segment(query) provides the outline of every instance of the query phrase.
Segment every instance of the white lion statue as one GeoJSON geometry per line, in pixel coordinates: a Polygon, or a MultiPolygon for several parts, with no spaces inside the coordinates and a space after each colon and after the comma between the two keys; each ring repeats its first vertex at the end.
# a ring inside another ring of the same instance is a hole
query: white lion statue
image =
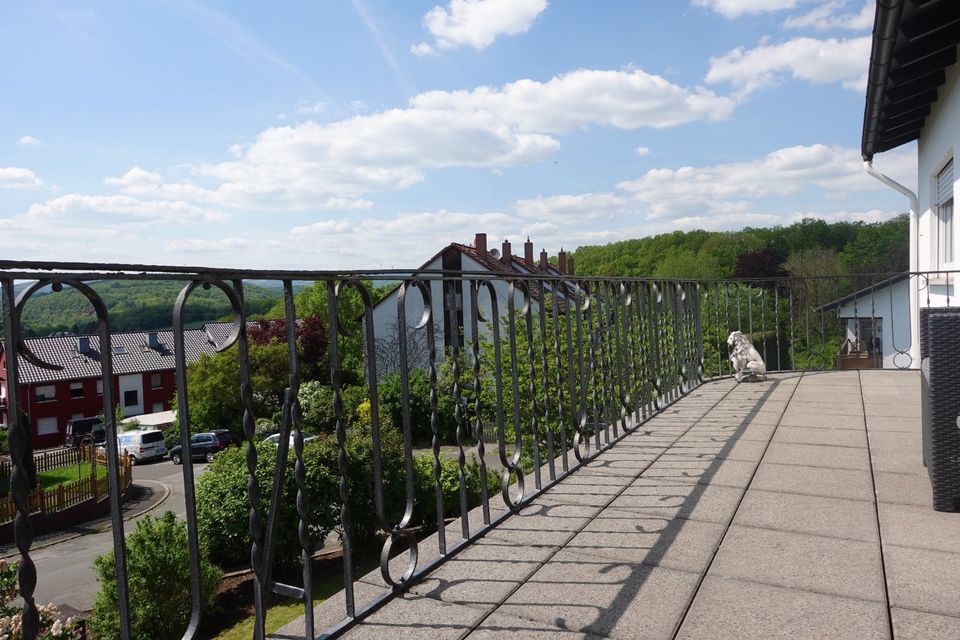
{"type": "Polygon", "coordinates": [[[766,371],[765,363],[749,338],[740,331],[734,331],[729,336],[727,340],[730,352],[729,358],[733,366],[736,380],[740,382],[747,381],[759,381],[765,379],[766,371]]]}

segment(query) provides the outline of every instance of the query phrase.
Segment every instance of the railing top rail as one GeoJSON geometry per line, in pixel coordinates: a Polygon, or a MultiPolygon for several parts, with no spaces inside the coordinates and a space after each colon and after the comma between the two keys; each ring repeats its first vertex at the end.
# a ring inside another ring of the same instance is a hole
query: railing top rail
{"type": "Polygon", "coordinates": [[[68,262],[36,262],[0,260],[0,276],[17,280],[29,280],[55,278],[67,278],[81,280],[182,280],[186,279],[215,280],[327,280],[349,278],[390,281],[414,278],[433,279],[452,277],[476,279],[557,281],[570,283],[615,280],[629,282],[649,282],[752,283],[786,283],[802,280],[824,280],[842,278],[893,278],[899,276],[927,276],[933,273],[947,275],[960,274],[960,270],[864,273],[768,277],[741,277],[694,279],[690,278],[661,278],[630,276],[598,276],[594,275],[448,270],[426,269],[328,270],[296,270],[242,269],[190,266],[146,265],[140,264],[68,262]]]}

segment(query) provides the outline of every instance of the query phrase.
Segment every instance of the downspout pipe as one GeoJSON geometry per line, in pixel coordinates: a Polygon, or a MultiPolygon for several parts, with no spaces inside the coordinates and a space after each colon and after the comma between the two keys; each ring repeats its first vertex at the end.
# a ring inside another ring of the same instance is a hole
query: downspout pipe
{"type": "Polygon", "coordinates": [[[911,273],[909,290],[910,324],[910,334],[911,340],[909,353],[911,358],[911,368],[919,368],[920,363],[919,352],[919,277],[915,274],[919,273],[919,253],[918,212],[919,206],[918,197],[916,193],[874,168],[871,160],[864,160],[864,167],[867,173],[882,183],[906,197],[909,202],[909,246],[910,250],[909,269],[911,273]]]}

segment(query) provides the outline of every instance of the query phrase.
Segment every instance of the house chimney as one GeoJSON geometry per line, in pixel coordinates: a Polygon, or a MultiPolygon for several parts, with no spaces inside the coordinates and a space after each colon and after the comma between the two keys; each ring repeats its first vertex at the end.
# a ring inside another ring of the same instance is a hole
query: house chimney
{"type": "Polygon", "coordinates": [[[487,253],[487,237],[485,233],[476,233],[475,236],[474,246],[479,256],[484,257],[487,253]]]}
{"type": "Polygon", "coordinates": [[[567,262],[566,260],[567,256],[565,250],[561,249],[558,255],[558,269],[561,274],[566,274],[567,270],[567,262]]]}
{"type": "Polygon", "coordinates": [[[529,236],[524,244],[524,256],[525,260],[530,267],[534,267],[534,248],[529,236]]]}
{"type": "Polygon", "coordinates": [[[572,255],[570,255],[567,260],[567,264],[568,272],[569,275],[574,275],[575,271],[574,270],[574,259],[572,255]]]}
{"type": "Polygon", "coordinates": [[[546,270],[549,265],[549,261],[548,254],[544,248],[540,253],[540,261],[539,265],[541,269],[546,270]]]}
{"type": "Polygon", "coordinates": [[[502,244],[502,249],[501,260],[505,265],[510,266],[512,257],[511,254],[511,245],[509,241],[505,239],[502,244]]]}

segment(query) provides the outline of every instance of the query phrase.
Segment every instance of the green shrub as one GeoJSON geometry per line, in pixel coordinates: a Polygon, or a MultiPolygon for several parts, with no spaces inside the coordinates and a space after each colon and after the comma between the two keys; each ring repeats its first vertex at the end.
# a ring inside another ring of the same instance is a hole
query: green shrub
{"type": "Polygon", "coordinates": [[[336,418],[334,407],[334,396],[332,387],[316,381],[309,381],[302,385],[297,396],[301,406],[302,426],[305,431],[320,434],[329,434],[335,430],[336,418]]]}
{"type": "MultiPolygon", "coordinates": [[[[424,455],[414,458],[415,484],[415,510],[414,515],[417,522],[424,524],[436,524],[436,508],[434,462],[432,455],[424,455]]],[[[444,514],[445,518],[460,516],[459,465],[455,459],[447,457],[440,457],[441,466],[440,485],[442,490],[444,514]]],[[[476,457],[472,456],[470,461],[465,464],[464,472],[467,488],[468,510],[481,504],[481,487],[480,468],[476,457]]],[[[496,496],[500,490],[501,474],[491,469],[487,469],[487,483],[488,497],[496,496]]]]}
{"type": "MultiPolygon", "coordinates": [[[[429,443],[432,439],[431,410],[429,372],[413,368],[409,373],[409,406],[412,437],[415,443],[429,443]]],[[[455,443],[456,422],[455,417],[455,403],[452,396],[452,373],[448,364],[442,364],[438,373],[437,398],[438,431],[442,444],[455,443]]],[[[402,386],[399,372],[385,376],[378,387],[382,419],[388,419],[397,429],[402,429],[402,386]]],[[[465,398],[468,392],[466,375],[460,380],[465,398]]]]}
{"type": "MultiPolygon", "coordinates": [[[[189,621],[191,610],[190,590],[184,587],[190,583],[189,553],[186,523],[177,520],[172,512],[168,511],[158,518],[147,516],[137,524],[135,529],[126,539],[126,551],[132,637],[153,640],[174,640],[181,637],[189,621]]],[[[94,565],[101,588],[94,601],[90,627],[98,638],[105,639],[119,637],[120,625],[114,555],[112,551],[97,558],[94,565]]],[[[214,603],[221,578],[220,569],[210,564],[203,547],[201,553],[201,574],[204,609],[208,611],[214,603]]]]}
{"type": "MultiPolygon", "coordinates": [[[[197,483],[198,525],[202,534],[210,541],[211,558],[226,565],[246,562],[250,554],[249,509],[245,451],[229,449],[220,453],[197,483]]],[[[307,519],[311,538],[316,545],[331,532],[338,530],[340,519],[339,479],[339,448],[335,437],[327,436],[304,447],[309,512],[307,519]]],[[[353,541],[361,544],[374,538],[378,532],[374,498],[372,441],[368,430],[354,429],[347,436],[346,444],[353,541]]],[[[298,515],[296,509],[297,488],[294,475],[295,454],[291,450],[286,461],[280,500],[276,541],[276,562],[281,565],[290,565],[299,561],[298,515]]],[[[384,496],[389,522],[395,522],[403,510],[403,449],[401,436],[393,428],[383,428],[381,438],[384,496]]],[[[261,498],[260,507],[266,524],[276,459],[277,448],[260,442],[257,446],[258,457],[256,476],[261,498]]]]}

